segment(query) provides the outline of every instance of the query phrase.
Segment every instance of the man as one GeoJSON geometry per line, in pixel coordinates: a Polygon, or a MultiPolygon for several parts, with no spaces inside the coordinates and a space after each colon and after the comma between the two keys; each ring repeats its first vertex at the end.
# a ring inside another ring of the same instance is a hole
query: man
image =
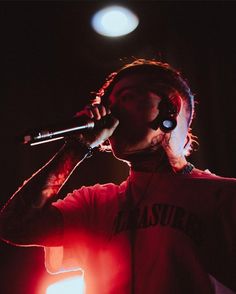
{"type": "Polygon", "coordinates": [[[45,247],[47,269],[53,272],[68,269],[84,268],[87,293],[177,294],[190,293],[233,293],[236,289],[236,251],[235,224],[236,220],[235,207],[235,180],[222,178],[197,169],[185,159],[190,152],[193,139],[190,129],[194,111],[193,96],[186,82],[179,73],[167,64],[155,61],[141,59],[126,65],[108,78],[93,104],[77,115],[86,115],[95,121],[102,119],[106,121],[104,126],[68,139],[56,155],[17,191],[2,210],[0,228],[2,239],[21,246],[28,245],[45,247]],[[64,200],[57,200],[59,191],[74,169],[91,153],[91,149],[95,147],[107,148],[107,140],[115,157],[125,161],[130,165],[131,171],[127,180],[119,185],[111,183],[80,188],[67,195],[64,200]],[[219,286],[216,280],[228,287],[219,286]]]}

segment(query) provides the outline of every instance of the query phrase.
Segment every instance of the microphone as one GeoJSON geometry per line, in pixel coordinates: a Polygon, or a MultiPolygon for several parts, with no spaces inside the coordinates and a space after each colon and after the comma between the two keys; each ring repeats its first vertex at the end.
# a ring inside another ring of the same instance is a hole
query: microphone
{"type": "Polygon", "coordinates": [[[105,127],[110,121],[111,115],[109,114],[99,120],[95,121],[91,119],[84,115],[79,116],[73,118],[69,121],[55,125],[51,125],[51,126],[27,132],[21,139],[21,142],[31,146],[50,142],[63,139],[66,137],[83,132],[101,128],[105,127]]]}

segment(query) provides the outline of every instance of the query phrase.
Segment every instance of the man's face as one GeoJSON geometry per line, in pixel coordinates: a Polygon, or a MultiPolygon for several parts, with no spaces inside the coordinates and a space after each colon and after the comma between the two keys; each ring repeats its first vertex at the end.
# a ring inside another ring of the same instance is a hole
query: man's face
{"type": "Polygon", "coordinates": [[[138,74],[131,74],[124,77],[116,83],[109,97],[109,102],[112,113],[119,119],[119,125],[113,135],[109,138],[114,154],[118,157],[123,158],[127,155],[143,151],[151,147],[153,136],[162,138],[163,134],[159,129],[155,130],[151,129],[150,124],[159,114],[158,106],[162,98],[157,94],[158,90],[154,91],[153,88],[148,79],[148,74],[138,74]]]}

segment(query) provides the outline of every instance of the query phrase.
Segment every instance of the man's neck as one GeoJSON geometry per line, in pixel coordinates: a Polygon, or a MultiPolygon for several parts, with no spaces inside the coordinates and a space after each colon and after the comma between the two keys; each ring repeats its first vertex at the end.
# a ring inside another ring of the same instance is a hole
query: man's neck
{"type": "Polygon", "coordinates": [[[131,168],[131,169],[135,171],[152,172],[172,172],[177,173],[179,172],[186,166],[187,162],[185,158],[186,157],[173,158],[169,159],[164,151],[165,150],[157,150],[159,151],[145,153],[141,153],[129,155],[130,156],[126,159],[130,162],[131,168]]]}
{"type": "Polygon", "coordinates": [[[158,172],[171,171],[171,167],[164,151],[158,151],[153,152],[150,152],[140,153],[129,155],[127,159],[130,163],[131,167],[131,169],[135,171],[152,172],[158,172]]]}

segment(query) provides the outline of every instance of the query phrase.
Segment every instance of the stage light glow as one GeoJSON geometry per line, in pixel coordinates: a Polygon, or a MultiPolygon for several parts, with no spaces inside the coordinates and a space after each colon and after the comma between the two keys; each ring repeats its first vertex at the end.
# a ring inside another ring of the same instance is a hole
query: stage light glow
{"type": "Polygon", "coordinates": [[[129,33],[136,29],[139,23],[138,17],[131,11],[128,9],[121,6],[111,6],[102,9],[96,13],[95,14],[92,19],[92,26],[96,32],[102,35],[110,37],[117,37],[128,34],[129,33]]]}
{"type": "Polygon", "coordinates": [[[85,293],[85,289],[83,276],[79,275],[81,276],[74,276],[70,278],[65,279],[55,283],[49,286],[46,291],[46,294],[83,294],[85,293]]]}

